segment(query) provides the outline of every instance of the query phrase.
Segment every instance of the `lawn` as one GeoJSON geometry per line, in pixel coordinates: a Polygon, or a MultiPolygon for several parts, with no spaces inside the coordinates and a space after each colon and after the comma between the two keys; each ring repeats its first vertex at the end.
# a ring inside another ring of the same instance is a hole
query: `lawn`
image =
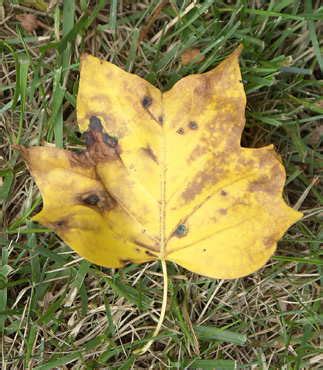
{"type": "Polygon", "coordinates": [[[322,49],[323,11],[319,1],[301,0],[257,0],[225,1],[215,0],[125,1],[109,0],[87,1],[0,0],[0,183],[1,225],[0,302],[1,368],[5,369],[237,369],[319,369],[323,360],[320,345],[322,263],[320,247],[323,238],[322,219],[322,188],[319,177],[322,173],[323,63],[322,49]],[[185,75],[209,71],[240,44],[244,44],[240,62],[247,99],[246,125],[242,138],[242,146],[257,148],[273,143],[283,160],[287,175],[284,198],[289,205],[303,212],[304,218],[291,227],[279,243],[277,251],[264,268],[244,278],[232,280],[214,280],[194,274],[168,262],[169,285],[167,312],[162,328],[148,352],[141,356],[132,353],[149,341],[159,317],[163,292],[163,280],[160,262],[139,265],[131,264],[120,270],[103,268],[83,260],[57,236],[30,218],[42,208],[41,196],[22,158],[12,145],[50,145],[74,150],[84,147],[84,139],[78,130],[75,111],[79,79],[79,62],[81,53],[90,53],[143,77],[162,90],[166,90],[185,75]],[[197,57],[186,64],[182,54],[196,48],[197,57]]]}

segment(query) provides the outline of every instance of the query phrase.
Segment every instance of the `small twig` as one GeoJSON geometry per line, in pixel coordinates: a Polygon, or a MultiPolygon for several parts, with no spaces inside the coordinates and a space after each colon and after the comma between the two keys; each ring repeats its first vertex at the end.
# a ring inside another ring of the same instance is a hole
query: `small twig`
{"type": "Polygon", "coordinates": [[[196,0],[194,0],[190,5],[186,7],[186,8],[181,14],[177,16],[166,26],[165,30],[162,30],[159,32],[154,36],[152,38],[150,41],[153,43],[159,40],[162,35],[163,34],[164,34],[172,27],[177,23],[179,19],[191,11],[196,5],[196,0]]]}
{"type": "Polygon", "coordinates": [[[152,26],[153,25],[163,9],[169,2],[169,0],[163,0],[156,8],[150,16],[148,20],[144,26],[142,28],[140,32],[139,38],[139,42],[143,41],[147,36],[152,26]]]}
{"type": "Polygon", "coordinates": [[[312,187],[319,181],[319,177],[317,176],[315,177],[314,177],[310,184],[305,190],[298,200],[296,204],[295,204],[293,208],[298,211],[304,201],[308,195],[312,187]]]}

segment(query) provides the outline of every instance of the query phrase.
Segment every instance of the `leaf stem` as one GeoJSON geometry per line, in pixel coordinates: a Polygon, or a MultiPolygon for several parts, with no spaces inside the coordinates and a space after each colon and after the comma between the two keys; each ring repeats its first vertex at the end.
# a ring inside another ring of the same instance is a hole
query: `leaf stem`
{"type": "Polygon", "coordinates": [[[161,258],[161,263],[163,275],[163,297],[160,315],[158,322],[151,339],[146,343],[146,345],[141,348],[138,349],[133,352],[134,354],[141,355],[145,353],[151,346],[154,341],[154,339],[159,333],[163,322],[165,317],[166,309],[167,305],[168,285],[168,280],[167,265],[165,260],[161,258]]]}

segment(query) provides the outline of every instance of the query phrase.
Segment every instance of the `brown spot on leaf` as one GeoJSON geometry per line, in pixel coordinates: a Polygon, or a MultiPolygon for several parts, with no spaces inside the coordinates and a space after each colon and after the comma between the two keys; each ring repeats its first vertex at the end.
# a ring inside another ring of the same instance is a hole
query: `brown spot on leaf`
{"type": "Polygon", "coordinates": [[[225,190],[221,190],[220,194],[223,196],[227,196],[228,194],[225,190]]]}
{"type": "Polygon", "coordinates": [[[207,145],[199,145],[194,148],[194,149],[191,153],[188,159],[188,163],[192,162],[200,157],[204,154],[208,152],[208,148],[207,145]]]}
{"type": "Polygon", "coordinates": [[[269,152],[264,152],[259,158],[259,168],[261,168],[265,167],[269,165],[273,162],[273,157],[271,153],[269,152]]]}
{"type": "Polygon", "coordinates": [[[97,192],[90,192],[82,194],[77,196],[76,199],[77,202],[101,211],[108,211],[115,207],[116,206],[116,202],[112,196],[106,191],[99,191],[97,192]]]}
{"type": "Polygon", "coordinates": [[[183,135],[185,132],[183,128],[182,127],[180,128],[176,131],[179,135],[183,135]]]}
{"type": "Polygon", "coordinates": [[[174,235],[181,238],[182,237],[186,236],[188,232],[188,230],[186,226],[186,225],[181,223],[181,224],[178,225],[174,233],[174,235]]]}
{"type": "Polygon", "coordinates": [[[244,156],[242,155],[241,155],[238,160],[238,164],[241,164],[242,166],[250,168],[253,167],[254,163],[254,161],[250,159],[242,157],[244,156]]]}
{"type": "Polygon", "coordinates": [[[264,245],[266,248],[270,248],[274,246],[277,241],[277,239],[278,239],[276,235],[270,235],[272,236],[265,237],[263,240],[264,245]]]}
{"type": "Polygon", "coordinates": [[[95,141],[93,135],[92,136],[91,132],[86,131],[83,133],[83,137],[85,141],[86,146],[90,146],[94,144],[95,141]]]}
{"type": "Polygon", "coordinates": [[[221,208],[220,207],[219,212],[220,214],[225,215],[227,214],[227,209],[221,208]]]}
{"type": "Polygon", "coordinates": [[[198,84],[194,89],[194,94],[196,94],[199,98],[199,102],[204,102],[206,103],[209,99],[212,93],[211,89],[212,85],[212,81],[210,77],[211,76],[200,75],[198,80],[198,84]]]}
{"type": "MultiPolygon", "coordinates": [[[[240,144],[241,140],[241,136],[243,128],[244,127],[240,126],[237,125],[232,127],[230,132],[227,135],[227,139],[225,149],[226,152],[236,152],[241,150],[240,144]]],[[[231,119],[234,121],[238,121],[238,119],[234,117],[234,118],[231,119]]],[[[230,123],[231,118],[227,118],[227,122],[228,120],[230,123]]]]}
{"type": "Polygon", "coordinates": [[[281,185],[279,180],[281,180],[279,178],[275,178],[276,175],[277,177],[277,173],[273,173],[274,177],[271,178],[268,177],[263,175],[258,179],[251,182],[248,187],[248,191],[255,192],[263,192],[267,193],[271,195],[276,194],[279,190],[281,185]]]}
{"type": "Polygon", "coordinates": [[[77,158],[72,158],[77,161],[84,160],[88,157],[88,161],[90,160],[94,166],[98,162],[103,161],[120,159],[121,149],[116,138],[106,133],[103,133],[99,127],[96,123],[92,125],[96,128],[90,130],[85,133],[85,138],[87,145],[87,151],[82,155],[78,155],[77,158]]]}
{"type": "Polygon", "coordinates": [[[254,192],[261,191],[265,191],[267,185],[268,188],[269,178],[266,176],[261,176],[260,178],[251,182],[248,187],[248,191],[254,192]]]}
{"type": "Polygon", "coordinates": [[[141,102],[143,107],[146,109],[152,105],[152,99],[151,97],[146,95],[147,96],[144,96],[141,102]]]}
{"type": "Polygon", "coordinates": [[[182,194],[182,198],[186,201],[190,201],[194,199],[196,195],[200,194],[205,187],[212,184],[215,184],[223,173],[223,169],[214,167],[214,163],[211,163],[210,166],[205,166],[211,169],[207,171],[203,170],[200,171],[188,185],[185,190],[182,194]]]}
{"type": "MultiPolygon", "coordinates": [[[[110,132],[112,132],[114,136],[123,137],[126,133],[127,129],[126,129],[125,125],[119,125],[118,123],[118,119],[111,114],[110,110],[108,115],[106,111],[97,110],[93,110],[88,112],[87,112],[85,116],[82,120],[81,123],[85,125],[89,121],[91,117],[96,116],[94,117],[99,117],[100,121],[102,124],[103,128],[107,129],[108,128],[110,132]]],[[[100,106],[105,107],[110,106],[110,104],[109,100],[105,101],[102,97],[102,104],[100,104],[100,106]]]]}
{"type": "Polygon", "coordinates": [[[149,145],[146,147],[140,149],[150,158],[156,163],[158,164],[158,160],[156,155],[153,151],[149,145]]]}
{"type": "Polygon", "coordinates": [[[188,127],[192,130],[197,130],[198,128],[198,124],[194,121],[190,121],[188,125],[188,127]]]}
{"type": "Polygon", "coordinates": [[[158,122],[161,124],[159,125],[163,125],[164,119],[162,115],[158,117],[158,122]]]}
{"type": "Polygon", "coordinates": [[[74,152],[68,152],[68,156],[71,167],[81,167],[88,168],[95,165],[95,163],[90,157],[88,151],[86,151],[82,150],[84,151],[74,152]]]}
{"type": "Polygon", "coordinates": [[[84,198],[82,199],[85,204],[94,206],[98,204],[100,200],[99,196],[95,194],[90,194],[88,195],[84,198]]]}

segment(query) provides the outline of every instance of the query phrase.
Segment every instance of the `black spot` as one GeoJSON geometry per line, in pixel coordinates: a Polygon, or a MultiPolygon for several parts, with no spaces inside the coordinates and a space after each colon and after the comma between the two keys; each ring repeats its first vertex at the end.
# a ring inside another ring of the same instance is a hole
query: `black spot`
{"type": "Polygon", "coordinates": [[[103,135],[103,139],[104,143],[113,148],[115,148],[118,144],[118,139],[115,137],[108,135],[110,134],[104,133],[103,135]]]}
{"type": "Polygon", "coordinates": [[[85,144],[88,146],[90,146],[94,144],[95,140],[91,132],[87,131],[83,133],[84,141],[85,139],[85,144]]]}
{"type": "Polygon", "coordinates": [[[222,190],[221,189],[221,194],[222,196],[226,196],[228,193],[226,191],[222,190]]]}
{"type": "Polygon", "coordinates": [[[90,130],[101,132],[103,131],[103,127],[99,118],[95,116],[91,116],[90,118],[90,122],[89,126],[90,130]]]}
{"type": "Polygon", "coordinates": [[[175,231],[175,235],[179,237],[182,237],[186,235],[188,230],[187,231],[187,227],[183,224],[179,224],[175,231]]]}
{"type": "Polygon", "coordinates": [[[164,120],[163,116],[159,116],[158,118],[158,122],[162,125],[163,125],[164,120]]]}
{"type": "Polygon", "coordinates": [[[100,198],[95,194],[91,194],[87,196],[88,197],[83,198],[83,202],[88,205],[94,206],[98,204],[100,200],[100,198]]]}
{"type": "Polygon", "coordinates": [[[190,129],[195,130],[199,129],[198,128],[198,124],[194,121],[190,121],[188,125],[190,129]]]}
{"type": "Polygon", "coordinates": [[[178,134],[183,135],[185,132],[183,128],[182,127],[180,128],[176,131],[178,134]]]}
{"type": "Polygon", "coordinates": [[[152,102],[152,98],[149,96],[144,96],[142,100],[142,106],[145,108],[149,108],[147,107],[151,106],[152,102]]]}

